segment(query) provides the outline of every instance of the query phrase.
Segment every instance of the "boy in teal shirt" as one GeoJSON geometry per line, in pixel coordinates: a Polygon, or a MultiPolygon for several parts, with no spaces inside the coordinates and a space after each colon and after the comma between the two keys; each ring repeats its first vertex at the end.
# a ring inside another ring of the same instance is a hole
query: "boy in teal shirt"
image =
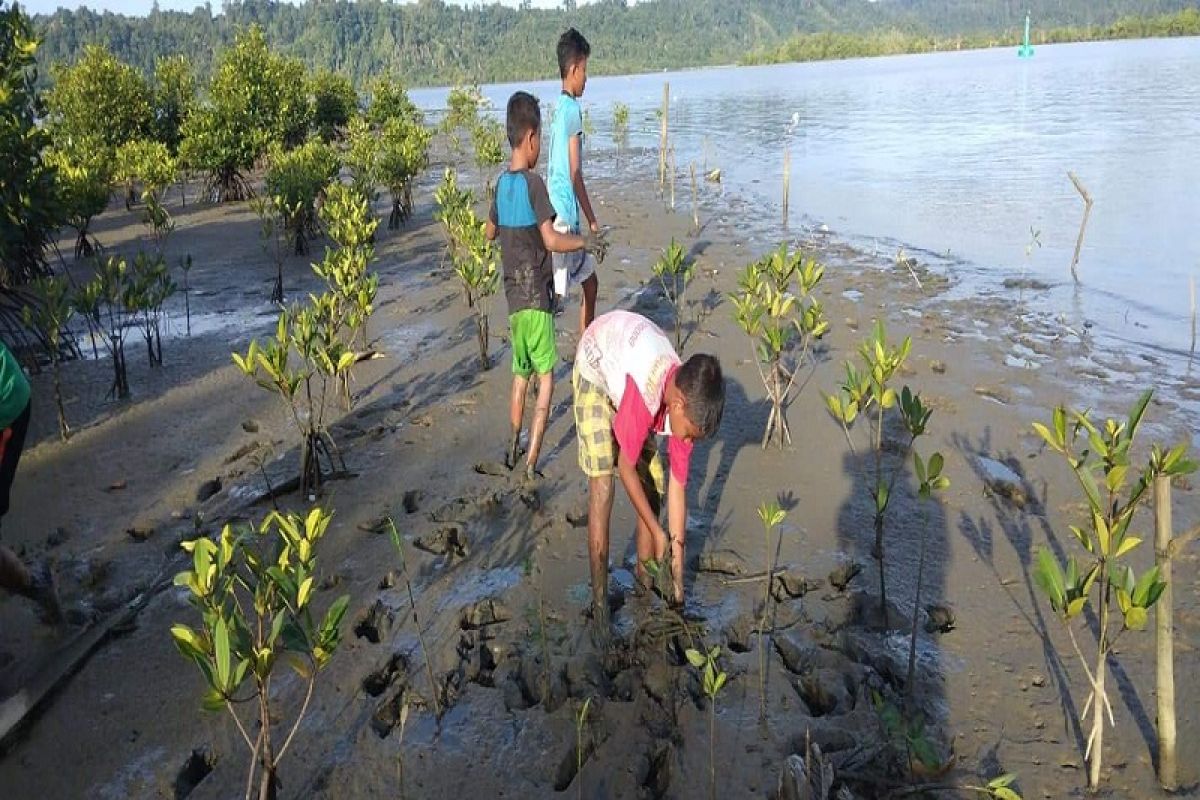
{"type": "MultiPolygon", "coordinates": [[[[0,519],[8,512],[11,487],[22,451],[30,417],[30,386],[20,366],[5,345],[0,341],[0,519]]],[[[47,621],[58,622],[61,616],[57,596],[48,564],[44,563],[38,571],[31,573],[14,552],[0,543],[0,588],[28,597],[41,605],[47,621]]]]}
{"type": "Polygon", "coordinates": [[[552,266],[551,253],[580,251],[585,244],[581,236],[557,232],[553,226],[555,211],[543,181],[534,171],[541,152],[541,115],[537,99],[525,92],[516,92],[507,104],[507,135],[513,151],[509,169],[498,179],[486,229],[487,238],[500,241],[504,288],[510,315],[513,381],[510,408],[512,437],[506,455],[506,466],[516,468],[528,384],[533,373],[538,375],[537,405],[530,431],[525,477],[530,480],[536,476],[536,465],[550,410],[554,367],[557,357],[553,319],[552,266]]]}
{"type": "MultiPolygon", "coordinates": [[[[558,39],[557,52],[562,88],[551,127],[548,174],[549,193],[556,215],[553,228],[560,233],[578,234],[582,231],[581,215],[585,218],[592,234],[598,234],[600,230],[585,186],[582,169],[583,120],[579,99],[585,91],[590,44],[575,28],[570,28],[558,39]]],[[[554,289],[559,298],[565,298],[571,285],[581,285],[583,294],[579,331],[581,336],[594,318],[598,285],[595,262],[590,253],[580,250],[554,256],[554,289]]]]}

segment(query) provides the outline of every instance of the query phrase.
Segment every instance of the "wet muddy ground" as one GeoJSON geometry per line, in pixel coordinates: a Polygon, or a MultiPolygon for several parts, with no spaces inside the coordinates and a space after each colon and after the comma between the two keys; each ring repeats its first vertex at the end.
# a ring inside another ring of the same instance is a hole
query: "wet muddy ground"
{"type": "MultiPolygon", "coordinates": [[[[362,363],[354,376],[355,407],[331,429],[354,476],[328,484],[323,500],[335,517],[320,550],[321,605],[348,591],[352,598],[342,647],[320,681],[306,722],[281,768],[283,797],[541,797],[565,791],[596,797],[700,797],[709,787],[709,705],[682,649],[719,643],[729,681],[716,706],[716,778],[719,797],[763,797],[775,792],[789,757],[816,743],[846,782],[897,755],[884,745],[876,695],[897,704],[903,688],[908,638],[875,629],[877,584],[865,463],[851,455],[821,400],[876,317],[915,340],[905,380],[936,409],[922,452],[942,451],[952,485],[929,518],[931,552],[921,604],[918,695],[931,735],[953,768],[937,781],[970,782],[1014,770],[1025,798],[1071,797],[1085,781],[1078,724],[1086,683],[1066,637],[1032,581],[1032,555],[1046,543],[1068,551],[1081,506],[1067,467],[1044,450],[1029,427],[1062,401],[1122,414],[1145,386],[1159,385],[1144,441],[1179,441],[1195,431],[1196,383],[1138,358],[1098,350],[1084,331],[1023,310],[1023,291],[964,299],[946,265],[920,252],[911,272],[888,256],[855,250],[818,226],[788,232],[820,252],[829,269],[820,293],[832,324],[814,371],[788,413],[795,443],[784,451],[758,447],[768,410],[750,352],[725,300],[741,267],[786,234],[734,197],[706,184],[697,235],[687,212],[666,209],[649,181],[632,176],[596,185],[600,220],[614,229],[601,276],[601,307],[633,307],[669,326],[672,312],[653,285],[650,266],[672,235],[698,260],[684,350],[719,354],[730,382],[725,419],[718,437],[697,447],[689,489],[688,604],[681,618],[632,586],[632,511],[617,500],[612,547],[616,639],[609,650],[595,649],[586,631],[587,562],[568,388],[575,308],[560,319],[558,377],[541,483],[534,494],[486,465],[501,459],[507,432],[508,371],[502,296],[493,304],[493,370],[479,372],[474,334],[431,215],[432,170],[419,192],[417,215],[401,232],[379,234],[380,299],[369,331],[383,358],[362,363]],[[773,636],[758,633],[766,554],[756,506],[777,497],[790,510],[775,546],[786,574],[775,582],[773,636]],[[398,558],[378,519],[387,514],[399,525],[434,676],[431,687],[398,558]],[[760,720],[760,656],[767,654],[766,719],[760,720]]],[[[56,442],[48,376],[36,376],[34,426],[4,523],[4,540],[30,557],[53,557],[73,625],[51,632],[23,601],[0,596],[0,697],[21,688],[73,636],[171,576],[181,539],[266,513],[262,479],[285,480],[297,456],[282,405],[239,374],[227,355],[274,324],[267,304],[274,272],[257,241],[257,220],[244,204],[216,208],[188,203],[170,248],[193,256],[193,336],[171,335],[159,370],[130,348],[130,403],[104,401],[110,375],[104,358],[66,366],[67,413],[79,430],[67,444],[56,442]]],[[[173,650],[167,628],[195,616],[180,589],[155,592],[135,620],[119,627],[0,756],[3,797],[231,797],[243,791],[247,754],[228,717],[198,712],[201,676],[173,650]]],[[[1149,633],[1121,639],[1106,762],[1110,797],[1153,798],[1153,663],[1149,633]]],[[[1183,778],[1197,782],[1200,676],[1188,668],[1200,638],[1200,577],[1194,547],[1176,564],[1178,707],[1183,778]]],[[[911,478],[899,482],[889,535],[889,590],[896,618],[911,621],[920,515],[911,478]]],[[[104,245],[126,251],[143,231],[135,213],[114,209],[96,222],[104,245]]],[[[1185,481],[1174,492],[1177,529],[1200,523],[1195,490],[1185,481]]],[[[296,298],[317,284],[304,258],[286,264],[285,289],[296,298]]],[[[299,681],[285,678],[274,686],[281,700],[299,700],[299,681]]],[[[279,500],[284,507],[303,507],[294,493],[279,500]]],[[[181,301],[170,324],[183,327],[181,301]]]]}

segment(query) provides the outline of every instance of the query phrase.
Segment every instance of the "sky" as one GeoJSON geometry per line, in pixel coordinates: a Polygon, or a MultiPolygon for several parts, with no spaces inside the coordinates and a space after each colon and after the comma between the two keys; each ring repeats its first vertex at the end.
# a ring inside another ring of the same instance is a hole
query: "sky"
{"type": "MultiPolygon", "coordinates": [[[[20,0],[20,5],[30,14],[49,14],[61,7],[74,9],[83,6],[99,11],[110,11],[124,14],[143,15],[149,12],[153,4],[152,0],[59,0],[20,0]]],[[[203,0],[159,0],[160,10],[182,10],[189,11],[198,6],[203,4],[203,0]]],[[[561,0],[531,0],[534,8],[551,8],[561,5],[561,0]]],[[[519,0],[488,0],[488,2],[499,2],[504,5],[515,6],[519,5],[519,0]]],[[[448,0],[463,5],[476,5],[480,0],[448,0]]],[[[214,11],[219,11],[221,6],[220,0],[213,0],[211,4],[214,11]]],[[[286,0],[293,3],[298,0],[286,0]]]]}

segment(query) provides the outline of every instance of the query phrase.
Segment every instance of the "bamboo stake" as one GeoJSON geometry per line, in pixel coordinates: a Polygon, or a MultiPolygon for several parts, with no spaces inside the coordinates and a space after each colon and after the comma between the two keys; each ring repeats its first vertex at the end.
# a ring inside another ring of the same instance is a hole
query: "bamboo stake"
{"type": "Polygon", "coordinates": [[[1154,482],[1156,562],[1160,572],[1160,579],[1167,584],[1155,608],[1158,758],[1158,775],[1161,786],[1169,792],[1177,787],[1175,696],[1173,665],[1173,605],[1171,544],[1172,532],[1170,478],[1158,475],[1154,482]]]}
{"type": "Polygon", "coordinates": [[[1068,170],[1068,176],[1083,199],[1085,204],[1085,209],[1078,235],[1071,267],[1072,276],[1077,284],[1079,281],[1077,270],[1083,240],[1093,204],[1093,199],[1076,175],[1068,170]]]}
{"type": "Polygon", "coordinates": [[[695,231],[699,233],[700,227],[698,208],[698,188],[695,165],[693,161],[689,164],[693,198],[693,226],[695,231]]]}
{"type": "Polygon", "coordinates": [[[670,164],[669,168],[670,174],[670,201],[671,209],[674,211],[676,207],[676,202],[675,181],[677,168],[675,151],[673,144],[669,146],[670,164]]]}
{"type": "Polygon", "coordinates": [[[783,164],[783,224],[786,229],[788,224],[789,212],[790,186],[790,149],[785,148],[783,164]]]}
{"type": "Polygon", "coordinates": [[[660,193],[665,192],[665,186],[667,163],[667,148],[669,121],[669,97],[670,93],[669,82],[665,82],[663,89],[663,101],[661,117],[659,166],[660,170],[660,193]]]}
{"type": "Polygon", "coordinates": [[[1191,317],[1191,343],[1190,354],[1194,355],[1196,347],[1197,331],[1197,313],[1196,292],[1195,279],[1193,275],[1189,280],[1191,317]]]}

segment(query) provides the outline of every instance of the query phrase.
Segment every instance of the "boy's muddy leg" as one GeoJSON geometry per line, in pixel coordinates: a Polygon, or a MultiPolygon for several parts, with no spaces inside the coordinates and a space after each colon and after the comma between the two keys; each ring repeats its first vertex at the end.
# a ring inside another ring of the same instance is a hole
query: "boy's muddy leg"
{"type": "Polygon", "coordinates": [[[581,337],[595,317],[595,313],[598,290],[598,278],[594,273],[582,282],[582,289],[583,299],[581,305],[580,328],[581,337]]]}
{"type": "MultiPolygon", "coordinates": [[[[553,380],[552,373],[538,376],[538,391],[534,416],[531,425],[526,474],[526,478],[532,478],[536,475],[535,470],[548,420],[552,400],[553,380]]],[[[515,450],[513,454],[515,460],[515,450]]]]}
{"type": "Polygon", "coordinates": [[[525,401],[529,382],[528,378],[514,375],[510,405],[511,438],[505,458],[505,465],[509,470],[514,469],[517,463],[519,454],[519,443],[523,420],[525,401]]]}
{"type": "Polygon", "coordinates": [[[608,600],[607,596],[608,580],[609,530],[613,501],[613,475],[589,478],[588,550],[591,579],[593,620],[601,634],[608,633],[608,600]]]}

